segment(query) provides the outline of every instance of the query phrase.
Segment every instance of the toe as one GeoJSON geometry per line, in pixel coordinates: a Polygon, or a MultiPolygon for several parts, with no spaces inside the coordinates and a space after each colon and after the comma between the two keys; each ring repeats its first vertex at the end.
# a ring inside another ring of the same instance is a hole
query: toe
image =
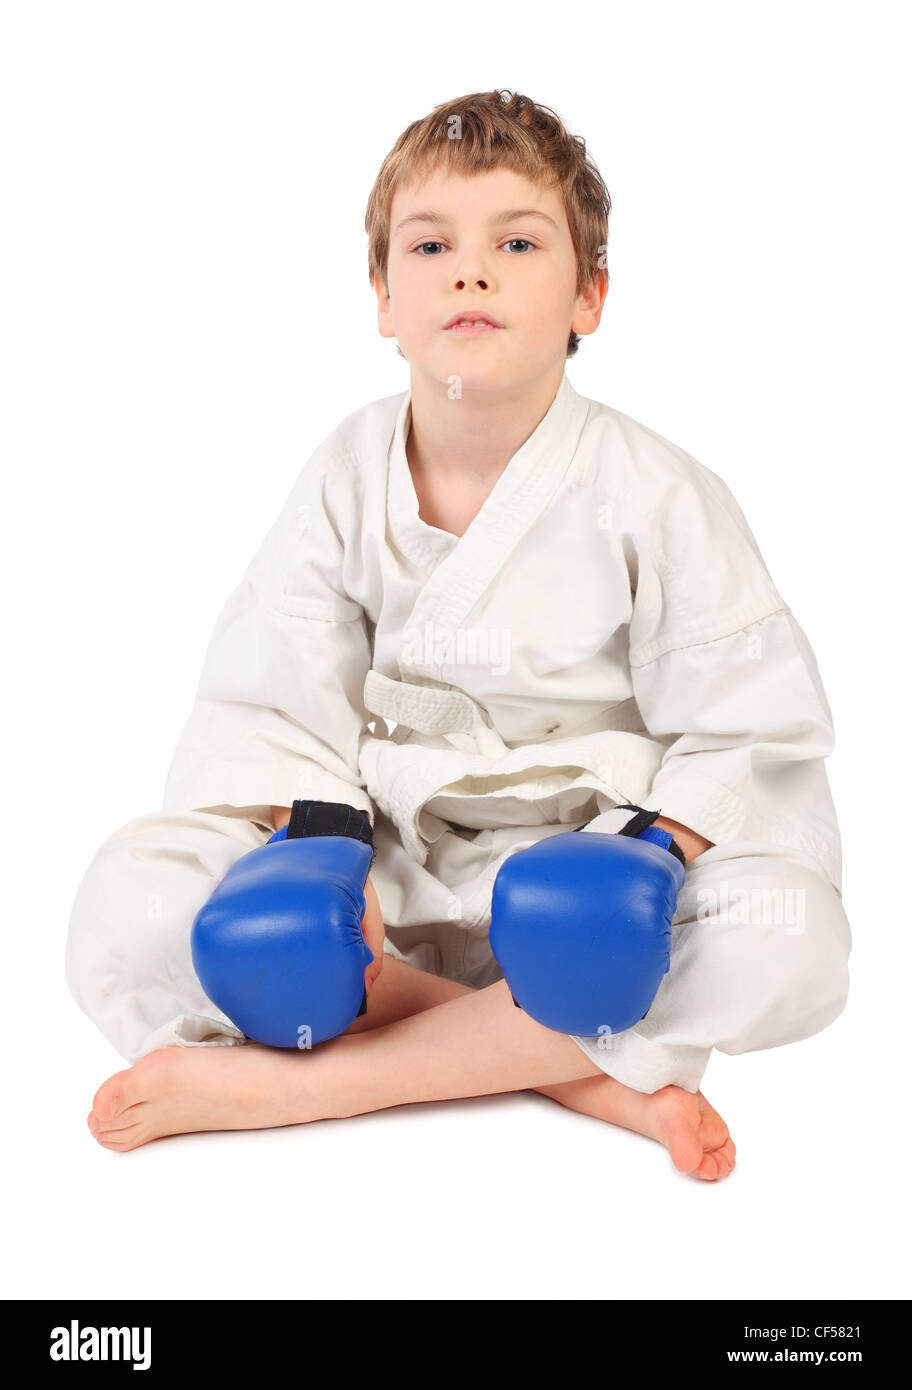
{"type": "Polygon", "coordinates": [[[705,1181],[715,1181],[728,1175],[733,1170],[735,1159],[735,1148],[724,1121],[700,1093],[683,1093],[675,1090],[670,1092],[665,1102],[664,1111],[656,1136],[665,1144],[677,1169],[705,1181]]]}
{"type": "Polygon", "coordinates": [[[167,1089],[174,1070],[174,1049],[162,1049],[146,1055],[141,1058],[128,1069],[116,1073],[101,1086],[93,1101],[94,1112],[100,1122],[111,1121],[128,1108],[142,1102],[154,1099],[163,1089],[167,1089]]]}
{"type": "Polygon", "coordinates": [[[704,1158],[703,1149],[693,1129],[682,1125],[673,1135],[669,1135],[666,1143],[675,1166],[680,1171],[690,1173],[697,1171],[704,1158]]]}
{"type": "Polygon", "coordinates": [[[705,1153],[700,1163],[694,1171],[692,1175],[706,1181],[715,1181],[725,1174],[720,1165],[717,1153],[705,1153]]]}
{"type": "Polygon", "coordinates": [[[119,1111],[112,1119],[104,1120],[99,1120],[97,1116],[94,1117],[94,1125],[90,1122],[90,1127],[96,1135],[115,1135],[126,1129],[133,1128],[140,1118],[141,1114],[147,1107],[144,1102],[119,1111]]]}
{"type": "Polygon", "coordinates": [[[141,1144],[142,1140],[137,1137],[131,1136],[123,1139],[105,1138],[99,1138],[99,1146],[111,1152],[127,1152],[137,1147],[141,1144]]]}
{"type": "Polygon", "coordinates": [[[712,1181],[727,1177],[734,1167],[734,1159],[727,1144],[715,1150],[706,1153],[696,1172],[696,1176],[712,1181]]]}
{"type": "Polygon", "coordinates": [[[704,1148],[708,1151],[713,1151],[722,1147],[730,1139],[728,1127],[722,1118],[701,1096],[702,1103],[699,1113],[699,1131],[704,1148]]]}
{"type": "Polygon", "coordinates": [[[130,1102],[125,1098],[132,1089],[131,1070],[125,1070],[110,1077],[98,1090],[93,1101],[93,1111],[99,1122],[110,1121],[130,1102]]]}
{"type": "Polygon", "coordinates": [[[142,1128],[137,1122],[121,1129],[109,1132],[102,1132],[97,1135],[98,1141],[106,1146],[111,1146],[133,1142],[142,1128]]]}

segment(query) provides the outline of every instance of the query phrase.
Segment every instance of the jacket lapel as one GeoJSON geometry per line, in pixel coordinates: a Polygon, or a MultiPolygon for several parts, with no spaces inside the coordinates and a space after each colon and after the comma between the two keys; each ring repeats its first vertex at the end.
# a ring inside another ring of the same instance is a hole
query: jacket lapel
{"type": "Polygon", "coordinates": [[[565,374],[550,408],[528,440],[515,453],[463,536],[458,538],[421,522],[405,449],[410,416],[410,392],[405,395],[396,424],[390,452],[388,512],[391,536],[400,550],[429,574],[404,627],[405,642],[399,660],[401,674],[420,673],[420,679],[442,680],[448,636],[456,632],[507,561],[514,548],[552,499],[571,464],[587,415],[588,403],[575,392],[565,374]],[[432,641],[419,641],[420,661],[414,662],[415,634],[432,634],[432,641]]]}

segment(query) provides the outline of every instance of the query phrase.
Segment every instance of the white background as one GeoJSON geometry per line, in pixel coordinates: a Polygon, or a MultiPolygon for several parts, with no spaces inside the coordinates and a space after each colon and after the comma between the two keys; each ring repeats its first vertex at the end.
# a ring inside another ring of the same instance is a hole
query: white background
{"type": "Polygon", "coordinates": [[[6,4],[0,23],[3,465],[5,859],[4,1088],[5,1292],[15,1297],[706,1298],[908,1295],[908,498],[909,272],[905,6],[887,3],[636,3],[349,7],[270,3],[31,3],[6,4]],[[407,365],[377,333],[362,218],[374,175],[401,130],[441,101],[492,87],[514,88],[555,109],[586,140],[613,197],[604,323],[567,366],[574,389],[624,411],[685,448],[727,481],[748,517],[773,577],[813,644],[835,716],[838,745],[829,767],[845,840],[845,901],[855,936],[850,1004],[833,1027],[800,1045],[741,1057],[713,1056],[702,1088],[729,1123],[740,1154],[734,1176],[713,1186],[678,1175],[657,1144],[566,1112],[534,1093],[411,1108],[303,1128],[164,1140],[125,1157],[100,1150],[84,1128],[94,1091],[122,1062],[69,998],[61,964],[70,903],[99,842],[125,822],[159,806],[169,756],[188,711],[211,626],[315,445],[357,406],[407,387],[407,365]]]}

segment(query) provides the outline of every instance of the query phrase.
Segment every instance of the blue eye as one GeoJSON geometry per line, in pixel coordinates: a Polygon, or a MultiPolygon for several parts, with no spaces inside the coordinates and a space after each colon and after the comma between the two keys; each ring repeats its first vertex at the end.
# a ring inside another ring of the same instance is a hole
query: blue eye
{"type": "MultiPolygon", "coordinates": [[[[414,254],[420,254],[425,258],[431,258],[438,253],[429,253],[426,257],[424,254],[429,247],[434,247],[439,248],[443,247],[443,243],[436,241],[428,241],[418,245],[414,250],[414,254]]],[[[503,245],[510,246],[522,245],[530,250],[534,248],[533,244],[526,239],[520,238],[513,238],[503,245]]],[[[520,254],[529,254],[527,251],[520,254]]]]}

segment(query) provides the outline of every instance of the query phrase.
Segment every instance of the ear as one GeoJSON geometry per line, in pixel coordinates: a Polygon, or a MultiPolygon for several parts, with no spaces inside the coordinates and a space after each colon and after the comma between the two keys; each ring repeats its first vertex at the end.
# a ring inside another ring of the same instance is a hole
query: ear
{"type": "Polygon", "coordinates": [[[372,274],[372,284],[377,297],[378,315],[378,328],[381,335],[386,338],[395,338],[395,330],[393,324],[391,305],[388,287],[377,271],[372,274]]]}
{"type": "Polygon", "coordinates": [[[607,271],[599,270],[577,297],[571,327],[572,331],[582,336],[594,333],[599,324],[608,287],[607,271]]]}

